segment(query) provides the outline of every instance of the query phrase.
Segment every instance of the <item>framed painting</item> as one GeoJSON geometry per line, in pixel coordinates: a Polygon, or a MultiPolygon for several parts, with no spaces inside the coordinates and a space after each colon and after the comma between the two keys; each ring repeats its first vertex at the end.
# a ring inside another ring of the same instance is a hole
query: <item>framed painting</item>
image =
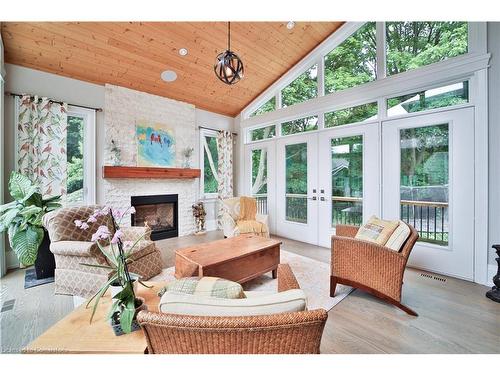
{"type": "Polygon", "coordinates": [[[153,124],[143,121],[138,121],[136,124],[137,160],[137,165],[140,166],[165,167],[171,167],[175,166],[176,159],[175,146],[175,131],[166,125],[157,123],[153,124]]]}

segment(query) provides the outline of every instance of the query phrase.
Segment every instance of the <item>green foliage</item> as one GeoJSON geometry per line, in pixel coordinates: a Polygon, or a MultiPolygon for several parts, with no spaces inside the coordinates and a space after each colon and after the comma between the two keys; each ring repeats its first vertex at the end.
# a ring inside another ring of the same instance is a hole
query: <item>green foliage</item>
{"type": "Polygon", "coordinates": [[[314,65],[309,69],[298,77],[291,83],[281,91],[282,99],[282,106],[285,107],[295,104],[317,97],[318,92],[317,87],[317,65],[314,65]]]}
{"type": "Polygon", "coordinates": [[[311,116],[303,118],[282,123],[281,129],[282,131],[282,135],[287,135],[316,130],[317,130],[318,116],[311,116]]]}
{"type": "Polygon", "coordinates": [[[66,200],[71,201],[78,200],[81,194],[76,193],[83,189],[84,170],[83,169],[83,130],[84,132],[83,119],[80,117],[68,116],[67,145],[67,192],[68,196],[66,200]]]}
{"type": "Polygon", "coordinates": [[[271,99],[270,99],[250,115],[249,117],[257,116],[261,114],[273,111],[276,109],[276,99],[274,95],[271,99]]]}
{"type": "Polygon", "coordinates": [[[277,134],[275,134],[276,130],[276,126],[275,125],[271,125],[266,127],[255,129],[251,131],[251,140],[254,141],[272,138],[277,134]]]}
{"type": "MultiPolygon", "coordinates": [[[[218,184],[216,176],[212,172],[206,150],[204,152],[204,193],[218,193],[218,184]]],[[[206,139],[209,150],[216,170],[218,169],[218,160],[217,141],[215,137],[208,137],[207,135],[206,139]]]]}
{"type": "Polygon", "coordinates": [[[11,196],[16,200],[0,207],[0,232],[7,231],[9,239],[10,245],[21,263],[28,266],[33,264],[36,259],[39,247],[43,239],[44,233],[42,226],[42,221],[43,215],[61,206],[59,202],[60,198],[58,195],[44,200],[39,192],[39,187],[33,185],[29,178],[16,172],[12,172],[9,182],[9,189],[11,196]]]}
{"type": "Polygon", "coordinates": [[[376,79],[376,29],[375,22],[369,22],[360,28],[358,31],[348,38],[331,52],[325,56],[325,93],[330,93],[361,85],[361,84],[372,81],[376,79]]]}
{"type": "Polygon", "coordinates": [[[377,115],[378,111],[378,107],[376,102],[372,103],[369,103],[358,106],[330,112],[324,114],[325,127],[333,127],[352,123],[361,122],[367,119],[377,115]]]}
{"type": "Polygon", "coordinates": [[[466,53],[468,42],[468,26],[467,22],[386,22],[386,29],[387,55],[387,74],[390,75],[396,74],[466,53]]]}

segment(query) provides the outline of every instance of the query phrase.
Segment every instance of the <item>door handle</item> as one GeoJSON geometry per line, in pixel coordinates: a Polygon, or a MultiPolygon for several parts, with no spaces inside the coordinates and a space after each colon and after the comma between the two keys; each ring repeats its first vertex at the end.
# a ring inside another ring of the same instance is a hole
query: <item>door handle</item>
{"type": "Polygon", "coordinates": [[[315,201],[318,199],[316,198],[318,197],[314,196],[307,199],[315,201]]]}
{"type": "Polygon", "coordinates": [[[323,201],[328,201],[328,199],[324,197],[321,197],[320,200],[323,201]]]}

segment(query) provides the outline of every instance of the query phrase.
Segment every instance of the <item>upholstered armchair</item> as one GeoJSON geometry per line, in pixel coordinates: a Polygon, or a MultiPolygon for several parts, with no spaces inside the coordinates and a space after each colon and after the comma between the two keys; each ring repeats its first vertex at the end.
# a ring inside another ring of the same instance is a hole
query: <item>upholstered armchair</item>
{"type": "Polygon", "coordinates": [[[354,287],[370,293],[396,306],[411,315],[417,316],[416,312],[401,303],[401,295],[405,268],[412,249],[419,237],[418,232],[410,225],[406,223],[410,230],[409,236],[398,251],[370,242],[354,238],[360,227],[340,224],[336,226],[336,235],[332,236],[331,243],[331,267],[330,296],[334,296],[337,283],[354,287]]]}
{"type": "MultiPolygon", "coordinates": [[[[49,213],[44,216],[43,220],[51,241],[50,250],[54,254],[56,263],[55,278],[55,293],[78,296],[88,298],[98,291],[101,286],[108,278],[108,270],[104,268],[94,267],[87,265],[108,265],[107,259],[95,243],[91,241],[91,237],[100,225],[106,225],[111,231],[113,227],[111,216],[107,215],[98,217],[96,223],[89,223],[88,230],[83,230],[75,226],[74,221],[79,220],[84,221],[98,209],[103,208],[98,206],[74,206],[60,209],[49,213]]],[[[149,237],[148,228],[144,227],[120,228],[124,232],[123,241],[135,241],[142,235],[147,235],[136,246],[129,265],[129,271],[140,275],[146,280],[160,273],[162,269],[161,255],[149,237]]]]}
{"type": "MultiPolygon", "coordinates": [[[[239,196],[234,198],[229,198],[222,201],[223,208],[224,212],[221,219],[224,236],[229,238],[234,237],[240,235],[240,232],[238,228],[236,223],[240,215],[240,200],[239,196]]],[[[264,237],[269,237],[268,215],[256,213],[256,221],[263,223],[267,229],[264,234],[264,237]]]]}
{"type": "MultiPolygon", "coordinates": [[[[174,313],[139,312],[137,318],[146,337],[148,348],[148,353],[153,354],[319,354],[321,338],[328,315],[324,308],[310,311],[300,311],[259,315],[245,315],[242,309],[239,316],[227,315],[211,316],[185,315],[174,313]]],[[[288,265],[279,264],[278,271],[278,294],[287,292],[300,291],[299,285],[288,265]]],[[[249,310],[252,305],[247,302],[249,310]]]]}

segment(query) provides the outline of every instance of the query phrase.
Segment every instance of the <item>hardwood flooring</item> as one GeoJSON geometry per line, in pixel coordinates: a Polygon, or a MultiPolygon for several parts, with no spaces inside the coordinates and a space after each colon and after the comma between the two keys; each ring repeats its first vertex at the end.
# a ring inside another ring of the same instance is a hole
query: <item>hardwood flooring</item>
{"type": "MultiPolygon", "coordinates": [[[[398,309],[364,292],[356,290],[330,311],[321,346],[321,353],[500,353],[500,304],[491,301],[484,297],[487,287],[461,280],[408,268],[405,274],[405,283],[403,289],[403,302],[419,313],[419,317],[412,317],[398,309]],[[422,274],[440,277],[442,281],[422,274]]],[[[7,301],[15,299],[14,307],[0,314],[0,331],[1,349],[3,353],[16,352],[73,309],[73,297],[54,295],[54,283],[24,290],[24,270],[13,270],[0,280],[1,288],[0,307],[7,301]]],[[[221,238],[221,232],[209,232],[205,235],[182,237],[157,242],[161,251],[165,266],[172,266],[174,249],[221,238]]],[[[288,239],[280,238],[283,242],[282,249],[325,262],[330,262],[330,250],[288,239]]]]}

